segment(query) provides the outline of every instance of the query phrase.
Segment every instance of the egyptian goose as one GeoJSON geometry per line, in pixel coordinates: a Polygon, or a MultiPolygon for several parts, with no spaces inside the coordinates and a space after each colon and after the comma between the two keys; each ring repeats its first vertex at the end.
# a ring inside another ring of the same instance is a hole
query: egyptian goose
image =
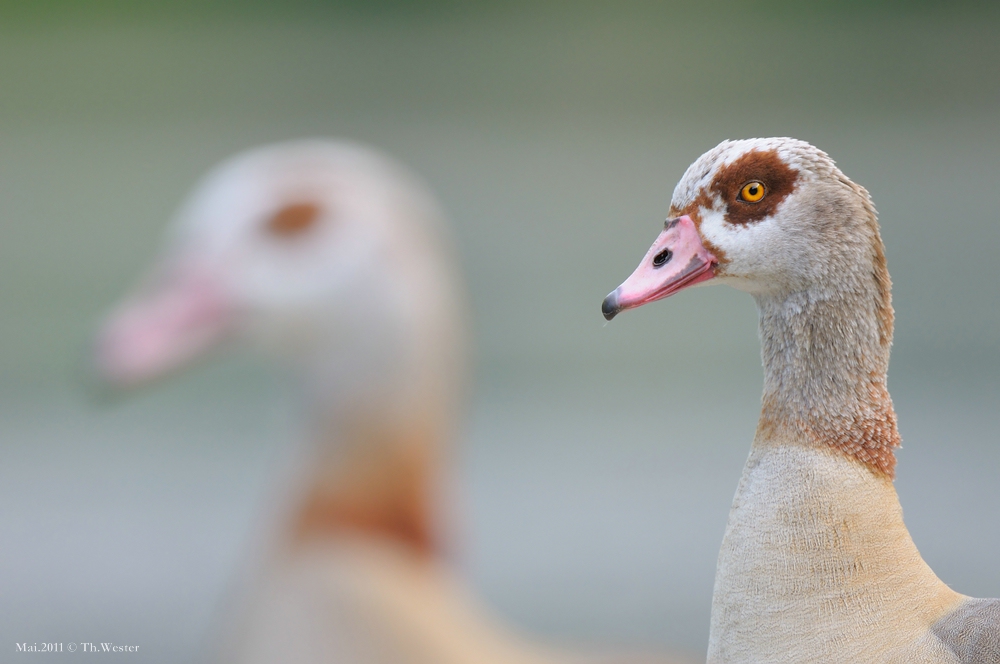
{"type": "Polygon", "coordinates": [[[893,328],[890,283],[875,209],[866,190],[848,179],[825,153],[798,139],[772,138],[724,142],[694,161],[675,188],[666,225],[633,274],[603,301],[605,318],[699,284],[724,283],[751,294],[757,302],[765,378],[759,424],[730,513],[718,562],[712,608],[708,663],[789,662],[1000,663],[1000,599],[971,599],[948,588],[922,560],[905,526],[893,482],[899,436],[886,378],[893,328]]]}
{"type": "Polygon", "coordinates": [[[463,384],[464,335],[461,296],[445,244],[441,215],[432,197],[399,164],[357,145],[316,140],[274,145],[236,156],[210,172],[181,209],[165,254],[144,284],[113,313],[98,340],[95,363],[108,382],[125,387],[143,383],[179,367],[226,342],[241,342],[276,355],[301,380],[313,445],[265,560],[218,640],[222,662],[453,664],[567,661],[561,654],[523,643],[486,614],[448,570],[442,556],[441,524],[434,510],[439,469],[456,420],[456,407],[463,384]]]}

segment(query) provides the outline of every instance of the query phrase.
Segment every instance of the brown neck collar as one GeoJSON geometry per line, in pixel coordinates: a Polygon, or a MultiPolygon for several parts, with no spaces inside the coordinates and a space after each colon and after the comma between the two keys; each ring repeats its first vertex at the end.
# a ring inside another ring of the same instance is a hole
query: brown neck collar
{"type": "Polygon", "coordinates": [[[292,538],[294,542],[303,543],[345,534],[356,534],[394,541],[410,548],[419,554],[429,556],[440,553],[442,547],[434,514],[435,490],[440,462],[440,435],[434,428],[416,426],[412,428],[372,432],[353,436],[350,446],[341,446],[335,458],[318,462],[319,468],[293,519],[292,538]]]}

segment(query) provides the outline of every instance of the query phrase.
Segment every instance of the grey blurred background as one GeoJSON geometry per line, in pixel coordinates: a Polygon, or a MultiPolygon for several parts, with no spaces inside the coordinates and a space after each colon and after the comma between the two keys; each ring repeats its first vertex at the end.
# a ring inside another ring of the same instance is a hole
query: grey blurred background
{"type": "Polygon", "coordinates": [[[156,253],[164,224],[196,178],[221,158],[257,143],[302,136],[341,136],[369,142],[411,164],[432,185],[450,213],[475,312],[478,374],[456,467],[454,494],[462,521],[455,558],[494,611],[528,631],[559,641],[682,649],[700,656],[705,647],[715,560],[730,502],[755,426],[761,388],[755,312],[749,297],[721,288],[700,289],[604,323],[599,303],[634,267],[663,222],[674,184],[692,160],[724,138],[787,134],[816,143],[871,192],[879,208],[893,279],[898,330],[890,380],[904,439],[897,484],[912,534],[928,562],[955,590],[1000,597],[1000,292],[1000,217],[1000,12],[985,3],[789,3],[403,2],[373,3],[174,3],[52,2],[0,5],[0,653],[14,653],[14,641],[114,641],[142,646],[130,661],[175,662],[193,659],[211,639],[212,618],[243,552],[298,422],[287,387],[260,363],[232,355],[118,403],[96,400],[83,375],[83,358],[95,323],[156,253]]]}

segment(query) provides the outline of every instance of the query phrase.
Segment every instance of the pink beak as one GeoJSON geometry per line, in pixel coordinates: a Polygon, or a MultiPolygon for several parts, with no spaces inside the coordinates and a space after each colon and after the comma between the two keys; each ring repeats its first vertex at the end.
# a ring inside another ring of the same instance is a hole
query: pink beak
{"type": "Polygon", "coordinates": [[[670,296],[685,288],[714,278],[714,269],[718,261],[704,246],[695,224],[689,216],[685,215],[678,218],[666,220],[664,229],[648,251],[643,260],[628,279],[605,298],[601,310],[607,321],[615,317],[619,312],[670,296]]]}
{"type": "Polygon", "coordinates": [[[209,273],[189,265],[175,265],[161,277],[132,295],[113,312],[98,335],[95,352],[95,367],[102,378],[117,387],[128,387],[147,382],[187,363],[226,337],[231,328],[232,312],[219,284],[209,273]]]}

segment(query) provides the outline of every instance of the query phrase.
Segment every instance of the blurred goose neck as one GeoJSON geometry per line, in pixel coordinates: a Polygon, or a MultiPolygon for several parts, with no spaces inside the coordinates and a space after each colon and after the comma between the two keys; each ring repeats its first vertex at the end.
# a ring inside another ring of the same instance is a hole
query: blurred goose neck
{"type": "Polygon", "coordinates": [[[294,521],[292,536],[297,543],[352,533],[378,537],[400,543],[423,555],[440,552],[440,524],[434,518],[435,489],[440,483],[439,471],[442,464],[443,443],[449,435],[440,419],[419,418],[407,422],[357,421],[345,425],[337,432],[335,444],[319,447],[312,461],[311,477],[294,521]]]}
{"type": "MultiPolygon", "coordinates": [[[[464,372],[464,328],[452,279],[444,261],[424,258],[425,264],[411,265],[406,283],[396,284],[397,291],[380,299],[397,303],[387,312],[370,311],[368,317],[357,321],[353,343],[337,345],[351,348],[349,353],[320,354],[304,373],[309,416],[315,431],[309,480],[294,532],[297,540],[327,537],[353,531],[395,540],[422,554],[440,553],[442,521],[439,506],[444,462],[458,418],[464,372]]],[[[423,254],[434,256],[428,248],[423,254]]]]}

